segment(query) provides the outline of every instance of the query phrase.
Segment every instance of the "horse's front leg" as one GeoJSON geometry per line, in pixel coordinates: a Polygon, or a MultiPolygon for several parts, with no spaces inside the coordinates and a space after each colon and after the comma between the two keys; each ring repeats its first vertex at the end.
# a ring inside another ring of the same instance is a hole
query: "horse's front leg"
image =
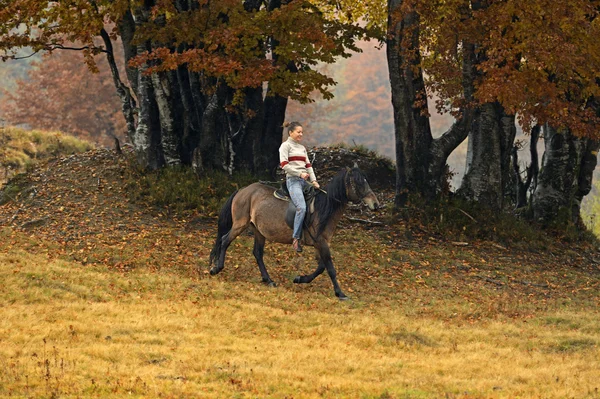
{"type": "Polygon", "coordinates": [[[296,276],[293,281],[293,282],[299,284],[308,283],[312,282],[315,278],[322,274],[326,267],[320,256],[317,256],[318,265],[314,272],[310,274],[306,275],[302,275],[296,276]]]}
{"type": "Polygon", "coordinates": [[[335,294],[340,300],[348,300],[349,298],[342,292],[337,280],[336,273],[332,260],[329,247],[326,242],[322,242],[315,246],[319,252],[319,256],[325,267],[327,271],[332,282],[334,288],[335,294]]]}

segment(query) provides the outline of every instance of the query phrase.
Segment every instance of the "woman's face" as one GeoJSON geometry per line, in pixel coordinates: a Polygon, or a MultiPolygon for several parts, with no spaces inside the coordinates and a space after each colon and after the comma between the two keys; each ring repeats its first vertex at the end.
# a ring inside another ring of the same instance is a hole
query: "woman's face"
{"type": "Polygon", "coordinates": [[[289,133],[290,136],[294,141],[299,142],[300,142],[303,136],[303,130],[302,126],[297,126],[294,130],[289,133]]]}

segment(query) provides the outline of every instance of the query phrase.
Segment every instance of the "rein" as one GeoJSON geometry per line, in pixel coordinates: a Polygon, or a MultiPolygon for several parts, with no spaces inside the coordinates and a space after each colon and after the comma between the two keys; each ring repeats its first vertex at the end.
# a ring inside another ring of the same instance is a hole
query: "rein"
{"type": "MultiPolygon", "coordinates": [[[[346,174],[343,179],[344,188],[347,200],[349,200],[350,189],[356,194],[356,189],[353,179],[352,181],[351,170],[350,168],[346,168],[346,174]]],[[[331,198],[332,200],[340,204],[343,204],[343,201],[337,198],[332,193],[331,197],[330,197],[326,191],[320,188],[317,189],[317,190],[327,195],[327,198],[331,198]]],[[[316,242],[315,238],[310,231],[310,229],[307,229],[307,233],[308,233],[312,240],[316,242]]]]}
{"type": "MultiPolygon", "coordinates": [[[[348,200],[349,198],[349,185],[351,189],[352,189],[355,194],[356,192],[356,188],[352,179],[351,180],[350,172],[351,172],[350,168],[346,168],[346,176],[344,177],[344,181],[345,193],[348,200]]],[[[332,196],[331,198],[337,202],[342,204],[342,201],[332,196]]],[[[319,189],[321,191],[326,194],[327,194],[327,192],[323,190],[319,189]]]]}
{"type": "MultiPolygon", "coordinates": [[[[350,198],[348,188],[349,185],[356,194],[356,187],[354,187],[354,183],[350,175],[350,168],[346,168],[346,175],[344,178],[344,187],[346,190],[346,198],[350,198]],[[348,178],[348,182],[346,182],[346,177],[348,178]]],[[[324,194],[328,196],[327,191],[326,191],[321,188],[317,188],[316,190],[318,190],[324,194]]],[[[330,198],[336,202],[342,203],[342,201],[336,198],[332,195],[330,198]]]]}
{"type": "Polygon", "coordinates": [[[347,172],[346,176],[348,177],[348,181],[346,184],[346,195],[349,200],[349,197],[350,199],[348,185],[352,190],[352,191],[357,198],[358,196],[358,192],[354,181],[351,176],[351,170],[350,168],[346,168],[347,172]]]}

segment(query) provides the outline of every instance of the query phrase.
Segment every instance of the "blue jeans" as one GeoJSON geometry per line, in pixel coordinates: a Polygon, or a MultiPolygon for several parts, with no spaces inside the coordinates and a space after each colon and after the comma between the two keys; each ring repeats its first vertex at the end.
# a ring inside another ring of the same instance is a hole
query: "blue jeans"
{"type": "Polygon", "coordinates": [[[294,220],[293,238],[300,239],[302,230],[303,221],[306,214],[306,204],[303,193],[303,188],[309,184],[307,181],[299,177],[291,176],[293,177],[287,177],[286,182],[292,203],[296,206],[296,212],[294,220]]]}

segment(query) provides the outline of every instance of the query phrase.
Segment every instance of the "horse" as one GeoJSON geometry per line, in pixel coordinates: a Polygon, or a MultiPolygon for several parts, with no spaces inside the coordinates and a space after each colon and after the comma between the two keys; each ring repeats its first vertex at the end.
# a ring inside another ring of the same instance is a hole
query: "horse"
{"type": "MultiPolygon", "coordinates": [[[[286,224],[285,219],[288,203],[274,197],[275,187],[258,182],[235,191],[228,199],[220,211],[216,238],[209,260],[210,274],[215,275],[223,270],[227,249],[234,239],[250,227],[253,231],[254,239],[253,253],[259,268],[263,283],[273,287],[277,284],[270,278],[263,260],[264,248],[266,240],[287,244],[292,244],[292,229],[286,224]]],[[[348,299],[339,286],[329,247],[329,243],[335,233],[337,225],[349,202],[366,204],[371,211],[379,208],[379,202],[370,187],[363,172],[355,164],[353,168],[344,168],[338,172],[324,190],[319,190],[315,197],[313,214],[307,212],[306,217],[311,219],[304,225],[302,243],[315,248],[318,265],[313,274],[296,276],[292,282],[299,284],[311,282],[326,269],[333,284],[335,295],[341,300],[348,299]]]]}

